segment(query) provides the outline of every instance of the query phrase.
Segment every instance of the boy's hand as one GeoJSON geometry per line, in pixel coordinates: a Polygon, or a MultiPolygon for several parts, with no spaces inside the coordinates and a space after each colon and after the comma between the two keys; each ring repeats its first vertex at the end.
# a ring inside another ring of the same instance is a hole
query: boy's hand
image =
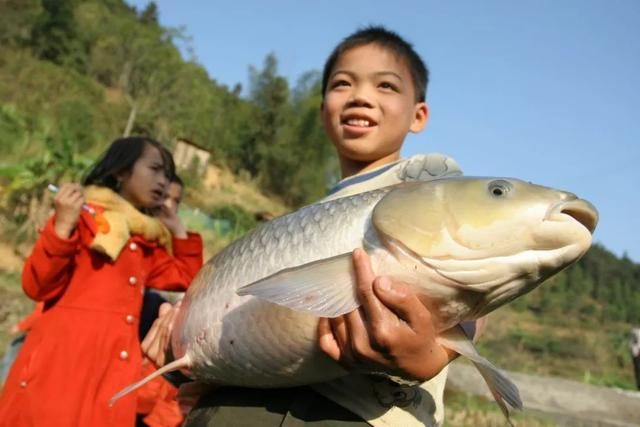
{"type": "Polygon", "coordinates": [[[158,212],[156,216],[169,230],[175,238],[181,239],[185,239],[188,237],[187,234],[186,229],[181,220],[177,214],[176,210],[171,208],[165,204],[160,207],[158,212]]]}
{"type": "Polygon", "coordinates": [[[169,303],[164,303],[160,305],[158,318],[154,322],[141,344],[141,348],[144,355],[156,365],[160,367],[169,362],[172,357],[171,351],[170,340],[174,322],[180,307],[181,303],[180,300],[174,307],[169,303]]]}
{"type": "Polygon", "coordinates": [[[54,199],[55,215],[56,216],[54,228],[57,235],[64,239],[68,239],[71,235],[77,223],[82,206],[85,202],[84,194],[80,185],[73,183],[68,183],[61,186],[60,190],[56,195],[54,199]]]}
{"type": "Polygon", "coordinates": [[[352,254],[357,281],[357,293],[362,306],[348,314],[332,319],[321,318],[318,326],[319,344],[322,350],[331,358],[350,368],[357,368],[362,370],[383,371],[406,378],[425,381],[436,375],[457,355],[438,344],[430,313],[410,287],[404,283],[392,282],[386,277],[375,277],[371,269],[370,261],[365,251],[358,249],[352,254]]]}

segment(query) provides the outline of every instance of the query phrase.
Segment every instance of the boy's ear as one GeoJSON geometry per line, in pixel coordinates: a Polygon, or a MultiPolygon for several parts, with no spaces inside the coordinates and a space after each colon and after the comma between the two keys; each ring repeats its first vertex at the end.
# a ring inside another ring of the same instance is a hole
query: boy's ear
{"type": "Polygon", "coordinates": [[[417,133],[423,130],[426,125],[428,121],[429,115],[429,108],[425,102],[420,102],[415,105],[414,110],[414,115],[412,123],[409,130],[413,133],[417,133]]]}

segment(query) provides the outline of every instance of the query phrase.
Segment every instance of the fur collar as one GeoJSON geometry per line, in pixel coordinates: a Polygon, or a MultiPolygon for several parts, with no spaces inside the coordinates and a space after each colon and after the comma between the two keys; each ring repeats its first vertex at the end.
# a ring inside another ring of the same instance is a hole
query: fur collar
{"type": "Polygon", "coordinates": [[[172,234],[160,220],[144,214],[139,211],[119,195],[108,188],[96,186],[87,186],[85,190],[85,197],[90,204],[103,209],[97,211],[95,217],[97,230],[90,247],[109,256],[113,261],[117,258],[129,239],[134,234],[139,235],[148,241],[156,242],[161,246],[165,247],[168,252],[172,254],[172,234]]]}

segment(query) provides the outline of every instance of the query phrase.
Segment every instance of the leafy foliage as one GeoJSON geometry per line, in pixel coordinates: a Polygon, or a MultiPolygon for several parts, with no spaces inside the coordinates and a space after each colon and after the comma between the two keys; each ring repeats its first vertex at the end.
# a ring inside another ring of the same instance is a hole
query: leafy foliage
{"type": "Polygon", "coordinates": [[[513,306],[520,310],[528,309],[542,317],[551,315],[556,316],[572,316],[589,325],[601,325],[612,322],[640,323],[640,265],[634,263],[626,257],[618,258],[601,245],[595,244],[585,256],[575,265],[551,278],[548,283],[535,290],[531,295],[516,301],[513,306]]]}
{"type": "Polygon", "coordinates": [[[49,135],[57,139],[64,133],[78,143],[83,152],[95,155],[117,135],[146,134],[171,144],[178,137],[186,138],[212,151],[213,161],[238,173],[246,173],[267,193],[278,196],[292,207],[315,200],[324,194],[329,180],[337,178],[337,169],[330,145],[321,131],[318,110],[320,99],[317,73],[307,74],[295,88],[279,74],[275,55],[267,55],[262,68],[249,67],[250,86],[247,97],[242,97],[240,86],[230,89],[215,82],[189,52],[188,39],[182,30],[161,27],[157,21],[158,7],[152,2],[140,12],[120,0],[46,0],[9,1],[0,4],[3,21],[9,24],[0,31],[0,39],[10,41],[0,52],[0,112],[0,150],[16,153],[12,158],[19,159],[14,147],[29,144],[36,153],[44,148],[43,138],[33,139],[33,125],[45,121],[51,124],[49,135]],[[187,58],[178,50],[177,44],[186,46],[187,58]],[[29,30],[12,26],[11,22],[19,22],[29,30]]]}

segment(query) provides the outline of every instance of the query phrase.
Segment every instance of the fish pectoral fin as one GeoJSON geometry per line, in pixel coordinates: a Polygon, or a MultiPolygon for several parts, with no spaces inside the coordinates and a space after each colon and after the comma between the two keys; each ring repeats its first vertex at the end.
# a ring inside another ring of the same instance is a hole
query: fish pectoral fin
{"type": "Polygon", "coordinates": [[[337,256],[316,261],[296,267],[285,269],[266,278],[242,287],[237,290],[238,295],[250,295],[298,311],[308,312],[320,317],[337,317],[352,311],[360,305],[355,294],[355,280],[351,252],[337,256]]]}
{"type": "Polygon", "coordinates": [[[459,325],[440,334],[438,340],[440,344],[455,351],[471,360],[486,382],[493,396],[510,425],[512,425],[509,415],[509,410],[505,402],[514,409],[521,410],[523,406],[517,386],[500,370],[490,362],[479,354],[472,342],[466,335],[459,325]]]}

